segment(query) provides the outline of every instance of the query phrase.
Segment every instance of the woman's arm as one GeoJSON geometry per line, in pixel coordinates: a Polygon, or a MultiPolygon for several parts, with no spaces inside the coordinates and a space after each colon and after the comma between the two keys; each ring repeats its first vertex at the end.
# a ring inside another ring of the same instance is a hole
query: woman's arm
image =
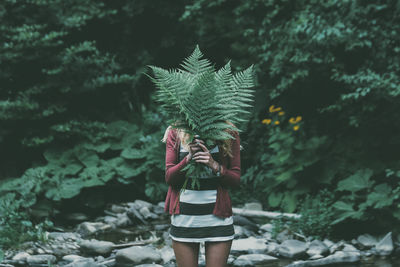
{"type": "Polygon", "coordinates": [[[233,156],[231,159],[228,155],[228,161],[230,161],[230,168],[228,169],[225,165],[221,166],[222,169],[220,179],[220,183],[225,186],[235,187],[239,187],[240,183],[241,172],[240,151],[240,138],[238,132],[235,131],[233,135],[235,138],[232,143],[232,152],[233,156]]]}
{"type": "Polygon", "coordinates": [[[166,163],[165,180],[167,184],[172,185],[177,185],[183,183],[185,176],[186,171],[180,171],[187,165],[189,161],[187,156],[178,163],[176,163],[177,159],[177,152],[174,146],[176,142],[176,129],[171,129],[168,134],[166,142],[166,163]]]}

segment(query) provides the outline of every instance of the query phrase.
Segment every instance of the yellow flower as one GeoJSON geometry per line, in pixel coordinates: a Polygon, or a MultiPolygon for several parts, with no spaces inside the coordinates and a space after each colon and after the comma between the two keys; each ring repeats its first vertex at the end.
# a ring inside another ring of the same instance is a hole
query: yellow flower
{"type": "Polygon", "coordinates": [[[297,116],[296,118],[296,122],[300,121],[302,118],[301,116],[297,116]]]}
{"type": "Polygon", "coordinates": [[[271,105],[269,108],[269,112],[273,112],[274,109],[274,105],[271,105]]]}
{"type": "Polygon", "coordinates": [[[273,113],[274,112],[282,110],[281,109],[281,107],[273,108],[276,106],[272,105],[269,107],[269,112],[273,113]]]}
{"type": "Polygon", "coordinates": [[[299,129],[299,125],[296,125],[292,128],[296,131],[299,129]]]}
{"type": "Polygon", "coordinates": [[[295,123],[295,121],[294,117],[291,117],[289,120],[290,123],[295,123]]]}
{"type": "Polygon", "coordinates": [[[281,116],[282,114],[283,116],[285,112],[283,111],[281,111],[277,114],[281,116]]]}
{"type": "Polygon", "coordinates": [[[280,122],[279,121],[275,121],[274,124],[278,125],[280,122]]]}
{"type": "Polygon", "coordinates": [[[262,122],[264,124],[269,124],[271,121],[271,119],[263,119],[262,122]]]}

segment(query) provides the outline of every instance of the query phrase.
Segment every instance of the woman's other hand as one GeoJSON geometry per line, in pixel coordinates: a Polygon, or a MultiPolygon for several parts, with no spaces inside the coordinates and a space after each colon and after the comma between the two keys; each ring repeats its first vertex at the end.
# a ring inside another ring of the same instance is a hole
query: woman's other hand
{"type": "Polygon", "coordinates": [[[195,153],[202,150],[202,148],[198,145],[200,144],[204,144],[204,141],[200,139],[196,138],[199,136],[197,135],[196,135],[192,142],[188,144],[189,148],[189,152],[187,156],[188,157],[188,161],[190,161],[193,157],[195,153]]]}
{"type": "Polygon", "coordinates": [[[204,145],[204,141],[200,140],[203,142],[199,142],[198,145],[201,149],[203,151],[199,151],[194,154],[192,158],[197,162],[202,163],[203,163],[211,168],[214,172],[215,174],[219,169],[219,163],[214,160],[210,152],[206,146],[204,145]]]}

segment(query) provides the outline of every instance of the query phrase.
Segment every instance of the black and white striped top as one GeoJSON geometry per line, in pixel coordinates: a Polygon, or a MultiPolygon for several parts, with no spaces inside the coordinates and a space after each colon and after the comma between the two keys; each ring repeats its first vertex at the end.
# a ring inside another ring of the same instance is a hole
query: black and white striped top
{"type": "MultiPolygon", "coordinates": [[[[207,175],[200,177],[200,189],[191,190],[191,179],[189,179],[185,190],[181,192],[179,200],[180,210],[180,214],[171,215],[171,226],[169,236],[176,241],[187,242],[216,241],[224,241],[234,239],[233,217],[222,218],[212,214],[215,205],[217,193],[217,178],[213,173],[210,167],[204,165],[207,175]]],[[[179,162],[188,154],[187,150],[183,148],[181,143],[179,157],[179,162]]],[[[218,152],[218,145],[209,151],[215,160],[218,152]]]]}

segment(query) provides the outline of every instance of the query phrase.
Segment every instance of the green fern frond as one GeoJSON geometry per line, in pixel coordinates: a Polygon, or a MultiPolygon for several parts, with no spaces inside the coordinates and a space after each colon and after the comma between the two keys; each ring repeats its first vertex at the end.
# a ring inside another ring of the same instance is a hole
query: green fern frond
{"type": "MultiPolygon", "coordinates": [[[[153,65],[147,65],[154,72],[154,77],[148,76],[158,89],[156,93],[156,101],[160,102],[169,117],[168,122],[175,128],[181,128],[192,136],[197,133],[208,145],[217,140],[233,139],[235,137],[231,133],[236,131],[242,132],[236,125],[247,121],[251,113],[247,110],[253,106],[254,98],[254,90],[250,89],[254,86],[253,65],[242,71],[233,74],[231,70],[231,59],[223,67],[216,71],[214,67],[210,61],[203,58],[203,54],[197,44],[194,50],[180,65],[182,69],[171,69],[167,70],[153,65]],[[232,125],[226,122],[230,122],[234,125],[232,125]]],[[[200,164],[191,163],[185,168],[188,172],[188,176],[196,177],[201,171],[200,164]]],[[[195,180],[193,184],[198,184],[195,180]]]]}

